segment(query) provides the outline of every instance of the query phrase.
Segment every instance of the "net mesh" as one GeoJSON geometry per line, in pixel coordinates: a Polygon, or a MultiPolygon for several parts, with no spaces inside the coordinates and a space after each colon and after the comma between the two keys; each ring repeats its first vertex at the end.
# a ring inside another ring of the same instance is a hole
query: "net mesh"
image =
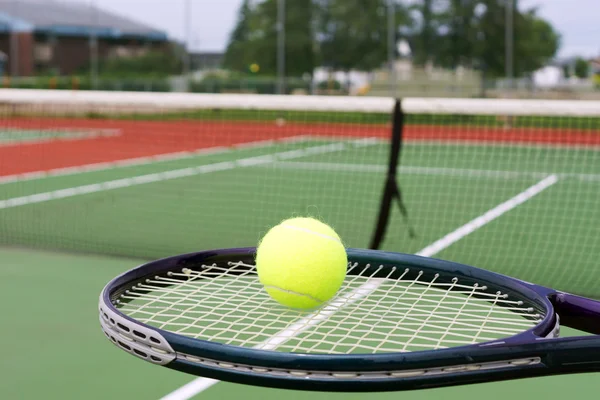
{"type": "MultiPolygon", "coordinates": [[[[393,99],[362,97],[211,95],[167,93],[120,93],[20,90],[0,89],[0,244],[116,255],[148,259],[206,249],[255,245],[270,227],[291,216],[315,216],[332,225],[348,247],[369,247],[379,209],[388,163],[393,99]]],[[[600,102],[564,101],[410,98],[402,100],[404,139],[397,179],[417,237],[410,237],[398,208],[393,203],[382,249],[450,259],[586,296],[599,297],[597,256],[600,230],[600,102]]]]}
{"type": "Polygon", "coordinates": [[[219,96],[175,94],[56,92],[7,90],[0,92],[1,107],[0,122],[4,129],[29,137],[28,131],[51,128],[55,131],[79,129],[104,129],[120,133],[114,136],[68,141],[60,139],[35,142],[29,140],[0,146],[0,243],[104,253],[149,259],[201,249],[255,245],[269,227],[292,215],[311,215],[334,223],[357,246],[368,242],[370,233],[362,228],[374,224],[383,177],[376,179],[316,171],[288,170],[274,165],[299,160],[331,161],[336,152],[364,164],[369,156],[385,161],[393,99],[325,99],[315,102],[309,97],[247,96],[219,96]]]}
{"type": "Polygon", "coordinates": [[[143,323],[186,336],[231,345],[289,352],[336,354],[398,352],[438,349],[490,341],[514,335],[535,326],[544,317],[536,309],[499,291],[493,291],[484,285],[464,283],[455,277],[450,283],[438,282],[439,275],[427,276],[420,271],[414,279],[405,268],[398,279],[388,279],[396,272],[395,268],[389,270],[387,277],[372,277],[380,271],[351,275],[358,264],[349,264],[349,275],[335,299],[315,311],[300,311],[281,306],[268,296],[257,277],[254,266],[237,261],[226,268],[215,265],[205,265],[197,270],[186,269],[170,272],[167,276],[151,278],[130,288],[118,298],[118,307],[121,312],[143,323]]]}

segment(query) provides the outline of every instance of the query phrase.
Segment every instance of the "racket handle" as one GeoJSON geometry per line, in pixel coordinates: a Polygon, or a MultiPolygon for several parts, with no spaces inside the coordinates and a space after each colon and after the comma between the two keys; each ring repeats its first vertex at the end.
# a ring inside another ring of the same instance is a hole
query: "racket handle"
{"type": "Polygon", "coordinates": [[[585,298],[578,296],[565,293],[558,293],[550,299],[553,304],[556,311],[560,317],[561,324],[565,326],[598,335],[600,335],[600,302],[595,300],[585,298]]]}

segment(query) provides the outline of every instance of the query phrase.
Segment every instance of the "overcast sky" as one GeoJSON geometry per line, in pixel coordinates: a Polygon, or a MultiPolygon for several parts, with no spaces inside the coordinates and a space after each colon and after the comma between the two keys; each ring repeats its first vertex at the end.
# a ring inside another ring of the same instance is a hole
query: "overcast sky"
{"type": "MultiPolygon", "coordinates": [[[[600,22],[598,10],[599,0],[520,0],[521,8],[527,8],[538,5],[540,15],[549,20],[562,35],[563,38],[559,56],[582,55],[591,57],[600,55],[600,22]]],[[[191,7],[191,47],[196,50],[204,50],[219,51],[225,48],[229,34],[235,24],[238,8],[243,0],[188,0],[191,7]]],[[[184,18],[186,0],[68,0],[83,3],[94,3],[99,7],[132,18],[168,32],[171,37],[181,39],[185,38],[184,18]]]]}

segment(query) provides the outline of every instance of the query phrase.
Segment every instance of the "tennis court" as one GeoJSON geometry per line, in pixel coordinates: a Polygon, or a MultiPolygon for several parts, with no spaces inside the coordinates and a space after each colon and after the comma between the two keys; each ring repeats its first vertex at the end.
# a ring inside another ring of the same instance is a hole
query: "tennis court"
{"type": "MultiPolygon", "coordinates": [[[[194,378],[148,364],[112,348],[99,330],[95,308],[100,290],[113,276],[147,260],[204,249],[255,245],[269,227],[292,215],[313,215],[333,224],[348,247],[368,247],[373,234],[388,169],[390,125],[385,106],[378,112],[289,112],[210,110],[202,114],[172,113],[166,105],[159,113],[97,117],[87,114],[68,117],[55,108],[50,116],[37,105],[29,105],[31,114],[6,115],[1,122],[7,132],[54,130],[120,132],[65,141],[58,137],[40,142],[14,141],[0,147],[0,241],[3,264],[0,286],[10,301],[1,303],[6,320],[8,346],[0,364],[3,398],[161,398],[194,378]]],[[[600,298],[597,260],[600,213],[600,124],[597,117],[535,116],[509,127],[495,116],[452,118],[436,113],[408,115],[397,178],[416,236],[412,238],[397,207],[393,206],[382,249],[410,253],[422,252],[440,258],[458,261],[585,296],[600,298]]],[[[591,396],[595,375],[591,374],[405,393],[357,395],[289,392],[221,383],[207,389],[197,398],[278,398],[282,397],[389,398],[502,398],[530,393],[556,399],[577,394],[591,396]]]]}

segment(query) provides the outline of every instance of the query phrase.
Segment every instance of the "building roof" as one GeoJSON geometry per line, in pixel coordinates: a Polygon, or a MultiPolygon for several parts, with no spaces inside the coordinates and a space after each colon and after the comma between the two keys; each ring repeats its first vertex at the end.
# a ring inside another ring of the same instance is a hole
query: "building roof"
{"type": "Polygon", "coordinates": [[[167,40],[167,34],[163,31],[158,30],[146,25],[86,4],[52,0],[0,0],[0,31],[30,31],[49,34],[75,36],[89,36],[93,34],[100,37],[118,38],[122,37],[143,38],[153,40],[167,40]]]}

